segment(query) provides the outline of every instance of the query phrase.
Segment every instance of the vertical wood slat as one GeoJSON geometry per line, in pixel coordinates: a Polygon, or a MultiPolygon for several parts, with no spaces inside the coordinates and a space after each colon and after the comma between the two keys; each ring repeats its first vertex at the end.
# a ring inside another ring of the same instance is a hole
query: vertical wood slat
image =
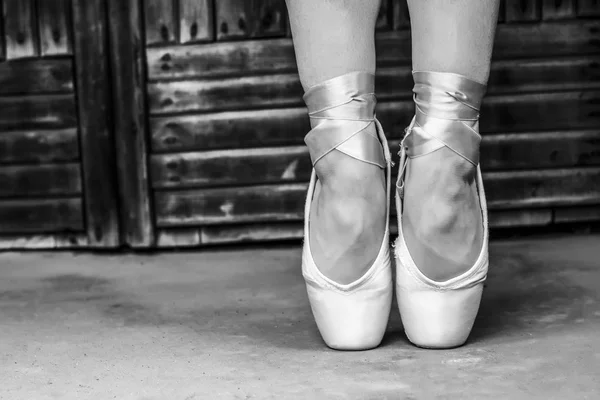
{"type": "Polygon", "coordinates": [[[5,58],[5,54],[4,37],[5,37],[4,30],[4,6],[3,1],[5,0],[0,0],[0,61],[1,61],[5,58]]]}
{"type": "Polygon", "coordinates": [[[216,11],[217,40],[226,40],[236,38],[249,38],[286,36],[286,9],[284,0],[217,0],[215,5],[216,11]]]}
{"type": "Polygon", "coordinates": [[[397,30],[411,27],[410,26],[410,21],[407,0],[392,0],[393,29],[397,30]]]}
{"type": "Polygon", "coordinates": [[[531,22],[540,20],[541,9],[539,0],[505,0],[505,21],[509,23],[512,22],[524,22],[528,21],[531,22]]]}
{"type": "Polygon", "coordinates": [[[577,15],[581,17],[589,17],[600,16],[600,0],[577,0],[578,9],[577,10],[577,15]]]}
{"type": "Polygon", "coordinates": [[[575,0],[542,0],[542,17],[544,20],[548,20],[567,19],[575,17],[576,13],[575,0]]]}
{"type": "Polygon", "coordinates": [[[35,11],[33,7],[33,0],[3,0],[3,13],[5,26],[6,50],[6,59],[12,59],[34,57],[39,54],[39,50],[35,20],[35,11]]]}
{"type": "Polygon", "coordinates": [[[180,27],[179,42],[183,44],[188,43],[211,41],[214,39],[214,21],[213,17],[214,13],[213,9],[214,5],[213,0],[179,0],[179,9],[180,27]]]}
{"type": "Polygon", "coordinates": [[[146,44],[151,45],[172,43],[176,41],[177,36],[176,13],[176,0],[145,0],[143,4],[145,5],[145,10],[146,44]]]}
{"type": "Polygon", "coordinates": [[[376,29],[380,31],[389,30],[391,25],[390,23],[391,19],[391,10],[392,3],[391,5],[392,0],[381,0],[380,7],[376,23],[376,29]]]}
{"type": "Polygon", "coordinates": [[[114,139],[111,131],[110,108],[111,103],[109,70],[108,66],[107,19],[105,5],[105,0],[73,0],[73,31],[75,32],[73,46],[76,69],[75,74],[76,81],[84,191],[84,210],[89,243],[90,247],[116,247],[120,244],[118,218],[114,139]]]}
{"type": "Polygon", "coordinates": [[[51,1],[45,0],[38,0],[37,4],[39,35],[40,33],[40,46],[41,56],[71,54],[72,49],[71,38],[71,33],[69,28],[70,10],[70,0],[55,0],[51,1]]]}
{"type": "Polygon", "coordinates": [[[146,83],[144,39],[142,29],[142,20],[139,0],[108,0],[110,28],[110,54],[112,77],[114,123],[119,192],[120,215],[122,239],[125,243],[135,248],[148,247],[154,244],[154,236],[153,219],[151,215],[151,198],[148,185],[147,156],[147,118],[145,105],[146,83]]]}

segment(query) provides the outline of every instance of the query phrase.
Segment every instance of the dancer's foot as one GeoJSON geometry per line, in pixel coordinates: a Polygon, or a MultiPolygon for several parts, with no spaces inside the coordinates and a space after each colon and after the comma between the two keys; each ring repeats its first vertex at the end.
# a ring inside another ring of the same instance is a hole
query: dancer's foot
{"type": "MultiPolygon", "coordinates": [[[[324,275],[340,284],[348,284],[361,277],[373,263],[380,249],[385,230],[386,208],[386,187],[384,170],[375,165],[362,162],[337,151],[333,151],[314,165],[318,178],[310,214],[310,246],[315,263],[324,275]]],[[[365,132],[377,137],[375,124],[371,124],[365,132]]]]}
{"type": "Polygon", "coordinates": [[[424,275],[435,281],[443,281],[457,276],[470,269],[475,263],[481,251],[483,240],[483,227],[481,209],[476,184],[477,170],[475,166],[457,155],[448,148],[444,147],[424,157],[416,157],[407,165],[404,194],[403,229],[406,243],[416,264],[424,275]]]}

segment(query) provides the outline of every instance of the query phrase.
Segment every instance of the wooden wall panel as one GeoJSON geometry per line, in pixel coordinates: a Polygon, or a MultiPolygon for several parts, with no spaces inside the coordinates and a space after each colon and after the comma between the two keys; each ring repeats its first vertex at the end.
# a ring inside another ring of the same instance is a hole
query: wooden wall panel
{"type": "MultiPolygon", "coordinates": [[[[291,39],[272,39],[185,46],[172,46],[147,49],[148,69],[149,79],[153,81],[160,80],[210,78],[291,72],[297,71],[291,39]]],[[[554,58],[571,55],[588,54],[597,54],[599,49],[595,40],[600,29],[600,20],[577,20],[558,23],[510,25],[499,25],[494,46],[494,60],[540,57],[554,58]]],[[[411,54],[409,31],[379,32],[376,43],[378,67],[409,65],[411,54]]]]}
{"type": "MultiPolygon", "coordinates": [[[[230,110],[249,108],[285,107],[302,105],[301,99],[303,91],[297,74],[273,74],[264,76],[254,76],[216,80],[196,80],[152,83],[148,86],[150,111],[155,114],[197,111],[230,110]]],[[[534,60],[494,63],[490,79],[488,94],[505,93],[521,93],[539,90],[562,90],[600,87],[600,57],[572,57],[555,60],[534,60]]],[[[410,67],[379,69],[376,85],[377,96],[380,101],[411,97],[412,77],[410,67]]]]}
{"type": "Polygon", "coordinates": [[[600,0],[577,0],[577,15],[581,17],[595,17],[600,16],[600,0]]]}
{"type": "Polygon", "coordinates": [[[81,176],[79,163],[70,163],[68,164],[50,164],[28,165],[0,166],[0,197],[38,197],[67,196],[79,195],[81,192],[81,176]]]}
{"type": "Polygon", "coordinates": [[[111,117],[111,81],[109,76],[107,11],[104,0],[73,0],[73,25],[75,34],[73,44],[76,69],[77,100],[83,172],[83,182],[85,190],[85,216],[89,245],[93,247],[114,247],[120,244],[116,173],[115,145],[111,117]]]}
{"type": "Polygon", "coordinates": [[[284,0],[216,0],[216,13],[217,40],[222,40],[263,37],[285,36],[286,32],[286,9],[284,0]]]}
{"type": "Polygon", "coordinates": [[[79,148],[77,128],[66,128],[68,129],[54,130],[14,131],[0,132],[0,164],[22,164],[29,163],[34,164],[58,162],[66,162],[77,161],[79,158],[79,148]]]}
{"type": "Polygon", "coordinates": [[[545,20],[550,20],[563,19],[574,18],[576,15],[576,0],[542,0],[542,18],[545,20]]]}
{"type": "Polygon", "coordinates": [[[183,44],[199,42],[210,41],[214,39],[214,4],[213,0],[179,0],[180,31],[179,38],[179,42],[183,44]]]}
{"type": "Polygon", "coordinates": [[[389,30],[392,26],[393,17],[392,12],[392,0],[381,0],[380,4],[380,8],[378,14],[376,22],[376,30],[380,31],[389,30]]]}
{"type": "MultiPolygon", "coordinates": [[[[234,188],[156,192],[156,207],[157,223],[160,227],[240,223],[295,221],[302,220],[307,184],[299,183],[268,185],[234,188]]],[[[485,186],[489,209],[501,209],[579,205],[600,203],[600,186],[591,184],[600,178],[600,168],[596,167],[589,168],[499,172],[484,173],[485,186]]]]}
{"type": "Polygon", "coordinates": [[[4,18],[4,8],[3,1],[5,0],[0,0],[0,13],[1,11],[0,18],[0,61],[4,60],[5,56],[5,39],[4,18]]]}
{"type": "Polygon", "coordinates": [[[396,30],[410,28],[410,19],[408,7],[407,0],[392,0],[393,27],[396,30]]]}
{"type": "Polygon", "coordinates": [[[75,108],[75,100],[73,94],[63,94],[59,95],[47,95],[0,97],[0,131],[10,130],[37,129],[59,129],[73,127],[77,125],[77,116],[73,111],[75,108]]]}
{"type": "Polygon", "coordinates": [[[52,55],[64,55],[71,54],[72,50],[72,46],[70,26],[70,10],[71,0],[37,0],[37,13],[38,25],[40,40],[40,47],[41,55],[45,56],[52,55]]]}
{"type": "MultiPolygon", "coordinates": [[[[287,146],[272,148],[219,150],[207,152],[194,152],[154,155],[151,160],[151,174],[154,188],[163,190],[171,189],[213,187],[222,186],[241,186],[268,183],[304,182],[309,180],[312,167],[306,146],[287,146]]],[[[600,165],[600,130],[566,132],[539,132],[493,135],[483,136],[481,164],[483,171],[543,168],[558,168],[600,165]]],[[[399,140],[389,142],[391,149],[398,149],[400,145],[399,140]]],[[[394,150],[394,161],[398,164],[400,159],[394,150]]]]}
{"type": "Polygon", "coordinates": [[[70,231],[80,231],[84,229],[84,223],[82,209],[81,198],[34,199],[0,200],[0,233],[36,233],[70,231]]]}
{"type": "Polygon", "coordinates": [[[175,3],[176,0],[144,0],[145,12],[146,44],[151,45],[160,45],[174,42],[178,36],[177,31],[177,23],[175,3]]]}
{"type": "Polygon", "coordinates": [[[31,94],[66,92],[73,92],[73,77],[72,60],[66,59],[34,59],[0,62],[0,95],[31,94]]]}
{"type": "Polygon", "coordinates": [[[33,0],[3,0],[6,48],[6,58],[11,59],[31,57],[35,57],[39,54],[39,50],[34,4],[33,0]]]}
{"type": "Polygon", "coordinates": [[[151,197],[148,186],[147,157],[148,152],[147,139],[146,88],[146,75],[143,43],[142,18],[139,2],[135,0],[108,0],[111,45],[110,52],[112,87],[112,96],[116,157],[118,173],[116,177],[118,185],[121,239],[128,245],[136,248],[151,246],[154,240],[154,228],[151,213],[151,197]]]}
{"type": "MultiPolygon", "coordinates": [[[[165,152],[191,150],[203,150],[225,148],[240,148],[294,145],[302,145],[304,136],[310,128],[305,108],[293,108],[289,109],[223,112],[219,113],[151,118],[152,150],[165,152]]],[[[486,133],[525,132],[535,130],[544,130],[553,131],[557,129],[573,130],[578,129],[592,129],[600,125],[600,92],[566,92],[555,93],[530,94],[517,97],[512,95],[490,97],[485,100],[482,111],[481,130],[486,133]],[[538,115],[546,115],[541,120],[538,115]]],[[[400,139],[414,111],[414,106],[410,100],[379,103],[377,113],[390,139],[400,139]]]]}
{"type": "Polygon", "coordinates": [[[541,14],[540,0],[505,0],[505,20],[507,23],[516,22],[523,22],[525,21],[530,22],[539,21],[541,14]]]}

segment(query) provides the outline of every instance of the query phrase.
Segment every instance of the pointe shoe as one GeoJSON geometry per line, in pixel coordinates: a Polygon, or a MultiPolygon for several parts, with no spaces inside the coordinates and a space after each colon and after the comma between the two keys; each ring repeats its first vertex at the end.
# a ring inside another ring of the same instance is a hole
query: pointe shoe
{"type": "Polygon", "coordinates": [[[311,253],[309,235],[309,218],[317,177],[313,167],[308,191],[305,209],[304,242],[302,261],[302,271],[312,312],[323,340],[331,348],[341,350],[364,350],[376,347],[380,344],[387,326],[391,305],[393,286],[389,245],[389,219],[391,180],[391,157],[382,128],[374,115],[375,100],[374,91],[374,75],[366,72],[353,72],[329,80],[309,89],[304,96],[309,112],[312,130],[305,137],[313,165],[332,151],[338,151],[358,160],[386,168],[386,178],[387,196],[385,233],[376,259],[364,275],[350,284],[340,284],[323,275],[315,263],[311,253]],[[364,131],[370,124],[376,124],[377,137],[364,131]]]}
{"type": "Polygon", "coordinates": [[[395,245],[396,269],[396,296],[406,335],[413,344],[425,348],[451,348],[463,345],[468,338],[479,308],[484,283],[488,270],[488,220],[486,202],[479,162],[479,108],[487,86],[456,74],[428,72],[412,72],[415,83],[413,91],[416,105],[416,113],[401,144],[401,159],[396,194],[396,202],[399,234],[395,245]],[[423,274],[413,260],[404,238],[402,226],[402,206],[404,191],[404,177],[407,164],[413,157],[422,157],[446,146],[455,153],[477,167],[476,183],[482,215],[483,243],[478,258],[472,267],[460,275],[442,282],[434,281],[423,274]]]}

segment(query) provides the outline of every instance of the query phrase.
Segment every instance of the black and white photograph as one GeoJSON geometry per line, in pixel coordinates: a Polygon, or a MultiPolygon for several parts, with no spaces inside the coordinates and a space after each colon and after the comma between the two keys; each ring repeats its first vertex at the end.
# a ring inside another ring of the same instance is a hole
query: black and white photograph
{"type": "Polygon", "coordinates": [[[600,400],[600,0],[0,0],[0,399],[5,400],[446,400],[600,400]]]}

